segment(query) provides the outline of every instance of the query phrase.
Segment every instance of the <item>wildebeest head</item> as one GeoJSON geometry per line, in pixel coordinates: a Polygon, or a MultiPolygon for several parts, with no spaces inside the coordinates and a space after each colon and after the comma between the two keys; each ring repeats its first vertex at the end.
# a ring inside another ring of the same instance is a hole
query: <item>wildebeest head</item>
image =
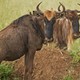
{"type": "Polygon", "coordinates": [[[66,16],[66,18],[70,19],[72,23],[73,27],[73,33],[75,34],[79,34],[79,20],[78,13],[80,13],[80,11],[76,10],[71,10],[69,9],[65,10],[65,6],[61,3],[60,4],[58,11],[62,11],[60,10],[60,6],[62,6],[64,8],[62,12],[65,14],[62,16],[66,16]]]}
{"type": "Polygon", "coordinates": [[[75,34],[79,34],[79,21],[78,14],[76,14],[80,11],[76,10],[67,10],[66,13],[66,17],[71,20],[73,27],[73,33],[75,34]]]}
{"type": "Polygon", "coordinates": [[[55,21],[56,12],[51,10],[46,10],[44,13],[44,19],[45,25],[44,29],[45,35],[45,39],[48,41],[52,41],[53,39],[53,26],[56,20],[55,21]]]}
{"type": "Polygon", "coordinates": [[[55,11],[49,10],[44,11],[44,12],[39,9],[39,7],[42,2],[40,2],[37,6],[35,11],[33,11],[33,15],[35,15],[37,17],[43,17],[44,25],[43,30],[44,28],[45,40],[48,41],[52,41],[53,33],[53,24],[55,23],[55,19],[56,13],[55,11]]]}

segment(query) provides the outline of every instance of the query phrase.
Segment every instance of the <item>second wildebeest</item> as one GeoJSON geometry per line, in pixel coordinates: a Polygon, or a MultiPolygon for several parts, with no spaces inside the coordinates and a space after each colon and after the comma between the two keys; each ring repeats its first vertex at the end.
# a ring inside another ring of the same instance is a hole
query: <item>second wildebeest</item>
{"type": "Polygon", "coordinates": [[[60,9],[60,6],[62,6],[64,10],[61,12],[64,14],[62,15],[69,19],[72,23],[73,28],[73,32],[74,36],[77,35],[75,36],[79,35],[79,14],[77,13],[80,13],[80,11],[78,10],[65,9],[65,7],[61,2],[59,8],[58,6],[58,11],[62,11],[60,9]]]}

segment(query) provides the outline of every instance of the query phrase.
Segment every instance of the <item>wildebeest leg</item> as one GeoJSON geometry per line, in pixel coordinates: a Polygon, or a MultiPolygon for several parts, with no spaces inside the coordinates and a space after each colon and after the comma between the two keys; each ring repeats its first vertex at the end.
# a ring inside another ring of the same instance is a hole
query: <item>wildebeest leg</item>
{"type": "Polygon", "coordinates": [[[29,51],[26,55],[25,53],[25,71],[24,80],[32,80],[32,76],[33,68],[33,63],[35,52],[36,51],[30,50],[29,51]]]}
{"type": "Polygon", "coordinates": [[[71,46],[73,43],[73,36],[69,35],[71,36],[68,36],[67,46],[67,50],[70,51],[71,50],[71,46]]]}

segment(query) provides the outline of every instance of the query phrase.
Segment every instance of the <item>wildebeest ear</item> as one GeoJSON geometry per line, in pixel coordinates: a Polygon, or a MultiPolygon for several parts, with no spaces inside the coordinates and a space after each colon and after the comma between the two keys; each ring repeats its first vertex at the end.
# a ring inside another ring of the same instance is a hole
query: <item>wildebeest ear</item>
{"type": "Polygon", "coordinates": [[[33,11],[33,15],[37,15],[37,11],[33,11]]]}
{"type": "Polygon", "coordinates": [[[42,16],[44,14],[42,12],[34,11],[33,10],[33,15],[38,16],[42,16]]]}

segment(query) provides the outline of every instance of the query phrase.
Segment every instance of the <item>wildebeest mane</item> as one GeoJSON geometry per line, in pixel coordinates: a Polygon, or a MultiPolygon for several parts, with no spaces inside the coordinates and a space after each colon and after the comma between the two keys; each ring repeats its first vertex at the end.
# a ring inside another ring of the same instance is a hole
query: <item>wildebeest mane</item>
{"type": "Polygon", "coordinates": [[[22,24],[23,21],[24,23],[24,19],[26,19],[28,17],[30,17],[30,15],[24,15],[20,17],[12,22],[11,24],[18,25],[22,24]]]}
{"type": "Polygon", "coordinates": [[[9,25],[5,28],[0,31],[1,32],[7,28],[9,28],[9,26],[14,27],[18,27],[19,25],[23,25],[24,19],[25,19],[30,15],[26,14],[28,15],[24,15],[15,20],[9,25]]]}

